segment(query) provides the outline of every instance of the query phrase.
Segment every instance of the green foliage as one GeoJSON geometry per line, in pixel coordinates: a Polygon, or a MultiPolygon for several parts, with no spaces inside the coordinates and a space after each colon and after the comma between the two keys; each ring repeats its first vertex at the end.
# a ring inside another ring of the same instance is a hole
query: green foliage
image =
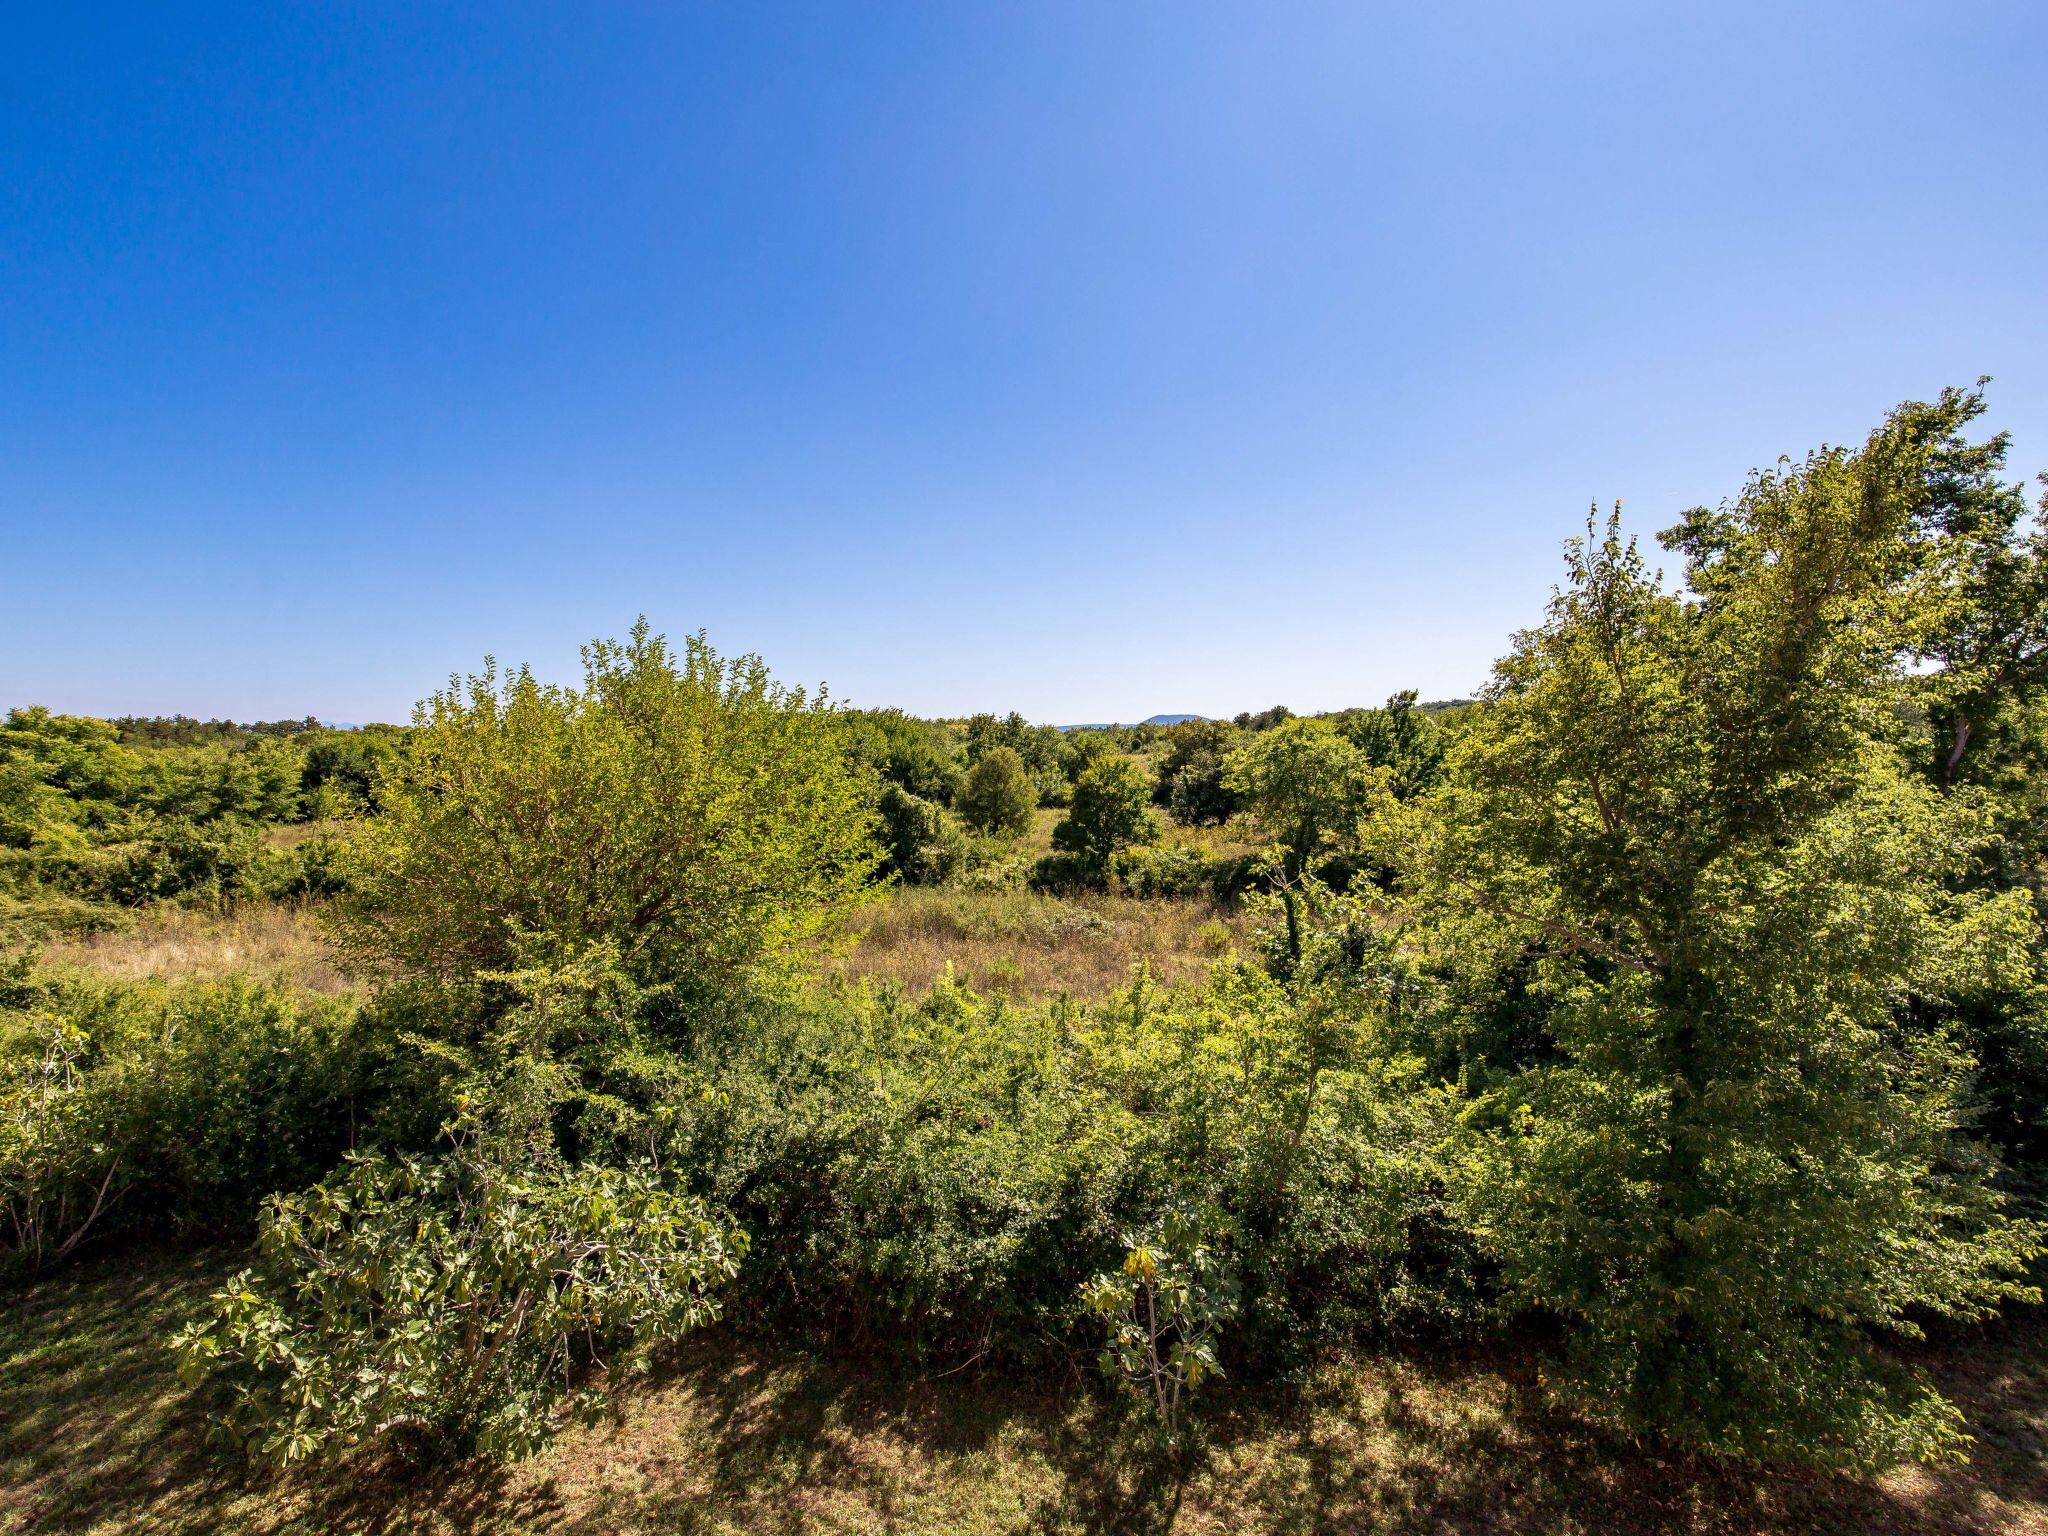
{"type": "Polygon", "coordinates": [[[983,833],[1001,836],[1017,836],[1031,829],[1038,797],[1020,757],[1009,747],[997,746],[984,753],[972,767],[958,801],[958,809],[968,825],[983,833]]]}
{"type": "Polygon", "coordinates": [[[1393,695],[1383,709],[1362,711],[1345,722],[1345,733],[1372,766],[1386,770],[1388,788],[1397,798],[1405,800],[1436,786],[1442,779],[1446,745],[1441,727],[1416,707],[1416,692],[1409,690],[1393,695]]]}
{"type": "Polygon", "coordinates": [[[261,735],[235,738],[233,744],[139,749],[128,746],[114,725],[33,709],[14,709],[0,728],[0,889],[28,899],[62,896],[85,902],[130,906],[170,898],[224,903],[264,894],[270,860],[261,837],[266,826],[296,819],[302,811],[298,749],[261,735]]]}
{"type": "Polygon", "coordinates": [[[1122,1255],[1120,1237],[1181,1198],[1206,1200],[1257,1241],[1246,1277],[1245,1362],[1258,1371],[1307,1358],[1318,1342],[1354,1330],[1456,1319],[1469,1288],[1443,1221],[1444,1152],[1454,1094],[1421,1082],[1414,1061],[1377,1059],[1361,1031],[1383,990],[1351,976],[1309,1000],[1253,967],[1225,964],[1206,988],[1164,994],[1144,979],[1097,1009],[1058,1001],[1023,1009],[944,986],[915,1005],[887,992],[852,991],[762,1013],[699,1055],[703,1076],[668,1102],[675,1130],[665,1162],[699,1171],[701,1193],[731,1210],[753,1236],[760,1260],[743,1279],[755,1303],[798,1325],[942,1356],[1039,1356],[1075,1326],[1081,1282],[1122,1255]]]}
{"type": "Polygon", "coordinates": [[[891,710],[846,710],[843,718],[851,756],[864,771],[915,796],[950,807],[964,782],[960,750],[945,726],[891,710]]]}
{"type": "Polygon", "coordinates": [[[32,1270],[64,1258],[86,1237],[105,1209],[119,1161],[99,1155],[97,1104],[85,1090],[81,1063],[89,1046],[83,1032],[59,1019],[42,1016],[20,1031],[5,1059],[5,1076],[0,1078],[0,1218],[4,1218],[4,1239],[16,1262],[32,1270]]]}
{"type": "Polygon", "coordinates": [[[1160,833],[1156,818],[1149,809],[1150,788],[1142,769],[1129,758],[1104,755],[1089,765],[1075,782],[1071,805],[1065,818],[1055,827],[1051,841],[1056,851],[1073,856],[1088,883],[1101,883],[1117,854],[1129,846],[1155,841],[1160,833]]]}
{"type": "Polygon", "coordinates": [[[675,654],[641,622],[627,642],[587,646],[582,688],[544,686],[523,669],[501,679],[492,668],[422,705],[398,766],[377,788],[383,814],[359,824],[341,932],[355,954],[399,972],[454,979],[520,967],[538,944],[543,955],[570,956],[608,942],[634,977],[705,996],[786,975],[840,907],[860,896],[874,865],[871,783],[849,766],[836,716],[823,699],[776,685],[756,657],[723,660],[698,636],[675,654]]]}
{"type": "Polygon", "coordinates": [[[1150,1401],[1170,1441],[1178,1440],[1184,1397],[1208,1377],[1222,1375],[1216,1348],[1219,1333],[1237,1312],[1237,1285],[1214,1237],[1194,1211],[1184,1205],[1174,1207],[1146,1230],[1125,1234],[1125,1253],[1120,1268],[1096,1275],[1082,1286],[1083,1306],[1107,1326],[1108,1338],[1100,1361],[1105,1373],[1138,1389],[1150,1401]]]}
{"type": "Polygon", "coordinates": [[[735,1273],[746,1244],[695,1200],[670,1192],[649,1168],[510,1166],[469,1119],[456,1126],[454,1151],[434,1161],[353,1156],[338,1175],[302,1194],[276,1197],[263,1215],[259,1264],[235,1276],[215,1295],[212,1315],[188,1325],[174,1341],[190,1378],[215,1376],[229,1393],[220,1424],[251,1455],[275,1462],[295,1461],[380,1436],[403,1434],[425,1453],[523,1457],[548,1442],[565,1401],[588,1411],[597,1400],[576,1386],[583,1370],[678,1335],[719,1315],[715,1291],[735,1273]]]}
{"type": "Polygon", "coordinates": [[[943,882],[965,866],[968,858],[967,839],[956,819],[942,805],[922,799],[893,783],[883,787],[878,802],[881,842],[886,853],[880,871],[907,884],[934,884],[943,882]]]}
{"type": "Polygon", "coordinates": [[[1037,789],[1040,804],[1063,804],[1069,789],[1070,752],[1065,736],[1054,726],[1033,726],[1015,711],[999,718],[991,714],[976,714],[966,724],[965,752],[970,765],[977,764],[985,754],[1003,746],[1017,753],[1037,789]]]}
{"type": "Polygon", "coordinates": [[[63,1257],[85,1236],[238,1234],[247,1231],[263,1198],[275,1189],[303,1184],[324,1174],[355,1137],[370,1137],[384,1121],[386,1101],[409,1091],[407,1077],[391,1059],[392,1041],[349,1003],[308,998],[242,981],[135,986],[40,978],[17,970],[0,1013],[0,1242],[29,1267],[63,1257]]]}
{"type": "Polygon", "coordinates": [[[1942,456],[1963,415],[1952,400],[1902,410],[1859,451],[1829,450],[1754,480],[1732,508],[1692,514],[1667,540],[1686,555],[1690,597],[1667,591],[1613,527],[1571,550],[1571,584],[1498,670],[1490,700],[1455,747],[1435,818],[1417,822],[1418,874],[1432,901],[1485,913],[1539,953],[1533,976],[1554,1057],[1527,1065],[1489,1095],[1462,1182],[1463,1208],[1502,1265],[1513,1294],[1570,1324],[1570,1365],[1559,1384],[1596,1418],[1731,1453],[1870,1463],[1954,1447],[1954,1412],[1931,1390],[1881,1366],[1866,1330],[1912,1330],[1915,1315],[1975,1316],[2027,1290],[2019,1278],[2038,1234],[2000,1209],[1981,1153],[1959,1135],[1963,1060],[1943,1034],[1901,1029],[1901,1008],[1939,975],[1973,903],[1944,887],[1982,826],[1906,773],[1883,738],[1916,532],[1945,493],[1942,456]]]}
{"type": "Polygon", "coordinates": [[[1174,819],[1188,825],[1210,825],[1224,823],[1242,807],[1238,794],[1227,782],[1227,757],[1237,733],[1223,722],[1197,721],[1170,727],[1167,750],[1160,763],[1155,798],[1167,806],[1174,819]]]}
{"type": "Polygon", "coordinates": [[[1255,735],[1230,753],[1225,784],[1242,798],[1254,817],[1284,851],[1287,872],[1298,876],[1327,855],[1356,848],[1361,825],[1385,796],[1386,772],[1374,768],[1364,753],[1328,722],[1320,719],[1290,719],[1255,735]]]}
{"type": "Polygon", "coordinates": [[[306,741],[299,788],[310,803],[325,791],[329,804],[341,807],[375,809],[378,781],[390,772],[399,749],[394,735],[384,730],[322,731],[312,734],[306,741]]]}

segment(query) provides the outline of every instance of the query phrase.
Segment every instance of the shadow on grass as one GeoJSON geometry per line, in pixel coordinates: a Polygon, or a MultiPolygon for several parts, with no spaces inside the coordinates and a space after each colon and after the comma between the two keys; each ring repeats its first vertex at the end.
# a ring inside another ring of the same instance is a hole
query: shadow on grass
{"type": "Polygon", "coordinates": [[[1979,1442],[1971,1466],[1910,1470],[1878,1481],[1795,1471],[1756,1472],[1606,1443],[1546,1408],[1528,1354],[1392,1353],[1325,1370],[1300,1389],[1244,1388],[1217,1397],[1195,1447],[1172,1455],[1136,1406],[993,1371],[931,1379],[876,1361],[810,1355],[717,1332],[695,1340],[661,1372],[621,1393],[613,1422],[571,1431],[532,1463],[419,1474],[376,1454],[282,1477],[248,1475],[206,1446],[200,1405],[179,1387],[164,1341],[233,1266],[232,1256],[152,1253],[95,1262],[0,1296],[0,1530],[542,1533],[884,1530],[980,1533],[1379,1532],[1831,1533],[2048,1531],[2048,1321],[2040,1312],[1928,1342],[1917,1354],[1968,1415],[1979,1442]]]}

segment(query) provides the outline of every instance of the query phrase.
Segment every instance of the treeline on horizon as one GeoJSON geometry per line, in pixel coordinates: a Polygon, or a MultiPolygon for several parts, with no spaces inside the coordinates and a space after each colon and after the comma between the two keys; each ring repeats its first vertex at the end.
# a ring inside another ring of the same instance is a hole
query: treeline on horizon
{"type": "MultiPolygon", "coordinates": [[[[1156,850],[1161,814],[1188,828],[1219,827],[1249,812],[1263,793],[1266,822],[1292,821],[1289,846],[1318,860],[1322,878],[1346,887],[1357,840],[1341,835],[1357,780],[1382,767],[1404,797],[1432,784],[1442,759],[1444,731],[1472,701],[1418,702],[1406,691],[1379,708],[1351,708],[1303,718],[1282,705],[1224,720],[1072,728],[1030,724],[1017,712],[928,720],[897,709],[834,709],[853,771],[873,779],[883,877],[913,885],[963,881],[978,888],[1107,889],[1139,896],[1240,895],[1257,876],[1265,857],[1207,855],[1198,845],[1156,850]],[[1067,812],[1052,857],[1022,857],[1017,843],[1041,808],[1067,812]],[[1296,783],[1275,785],[1270,768],[1285,741],[1296,783]],[[1252,747],[1281,727],[1260,768],[1252,747]],[[1330,827],[1307,829],[1318,807],[1328,807],[1330,827]],[[1256,793],[1231,772],[1265,775],[1256,793]],[[1325,760],[1310,764],[1301,744],[1312,743],[1325,760]],[[1301,803],[1292,809],[1272,803],[1276,791],[1301,803]]],[[[16,788],[0,799],[0,918],[17,935],[46,936],[118,925],[122,911],[165,900],[216,906],[337,894],[336,833],[349,821],[378,810],[377,778],[402,760],[412,726],[326,726],[315,718],[247,724],[185,716],[92,718],[18,706],[0,726],[0,770],[16,788]],[[310,828],[316,835],[280,844],[279,828],[310,828]]]]}
{"type": "Polygon", "coordinates": [[[1685,578],[1668,584],[1612,520],[1590,519],[1543,622],[1516,637],[1479,701],[1091,731],[841,708],[697,637],[594,642],[575,686],[494,669],[453,681],[401,729],[106,723],[16,709],[0,732],[0,919],[25,938],[158,901],[320,900],[365,990],[330,1000],[250,981],[122,984],[17,952],[0,976],[0,1235],[23,1284],[92,1244],[255,1235],[253,1258],[176,1343],[225,1436],[251,1454],[286,1462],[385,1437],[421,1455],[522,1454],[664,1340],[717,1322],[911,1355],[937,1367],[1092,1358],[1142,1395],[1168,1444],[1195,1444],[1216,1377],[1287,1375],[1364,1339],[1505,1340],[1540,1353],[1546,1389],[1596,1430],[1731,1457],[1870,1467],[1968,1452],[1967,1425],[1888,1341],[2038,1303],[2048,1140],[2048,534],[1999,437],[1973,438],[1980,390],[1902,405],[1861,444],[1783,461],[1660,536],[1685,578]],[[1142,973],[1102,1004],[830,982],[818,971],[847,914],[895,882],[1242,902],[1257,936],[1197,985],[1166,989],[1142,973]]]}

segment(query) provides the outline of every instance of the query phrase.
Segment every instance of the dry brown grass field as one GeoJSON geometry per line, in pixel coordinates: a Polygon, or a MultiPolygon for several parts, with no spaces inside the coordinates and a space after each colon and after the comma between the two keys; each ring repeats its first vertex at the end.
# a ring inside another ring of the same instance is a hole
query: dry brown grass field
{"type": "Polygon", "coordinates": [[[161,904],[144,910],[130,924],[114,930],[50,942],[42,953],[51,964],[87,966],[123,980],[202,978],[242,972],[324,993],[341,993],[351,986],[323,929],[317,905],[251,904],[225,914],[161,904]]]}
{"type": "Polygon", "coordinates": [[[179,1386],[164,1340],[224,1277],[236,1256],[214,1252],[107,1257],[47,1280],[0,1303],[0,1533],[178,1536],[200,1533],[756,1533],[945,1533],[949,1536],[1045,1536],[1114,1531],[1205,1536],[1452,1532],[1576,1536],[1964,1536],[2048,1534],[2048,1322],[2039,1310],[1925,1346],[1923,1363],[1964,1409],[1978,1438],[1972,1461],[1872,1477],[1719,1467],[1602,1442],[1544,1409],[1530,1359],[1514,1351],[1362,1354],[1330,1362],[1299,1387],[1226,1387],[1211,1400],[1208,1445],[1181,1468],[1141,1450],[1116,1404],[1083,1387],[1081,1369],[1019,1378],[1004,1372],[937,1374],[758,1345],[725,1329],[701,1336],[653,1376],[621,1390],[608,1423],[568,1430],[548,1452],[513,1467],[409,1475],[374,1456],[283,1476],[247,1473],[205,1442],[202,1405],[179,1386]]]}
{"type": "MultiPolygon", "coordinates": [[[[1206,900],[1143,901],[1111,896],[1063,898],[1022,891],[975,892],[942,888],[903,888],[856,912],[846,923],[844,950],[827,961],[828,973],[846,978],[894,981],[916,995],[929,990],[952,964],[956,978],[980,991],[1026,997],[1062,990],[1089,1001],[1128,981],[1140,961],[1165,983],[1198,978],[1210,963],[1242,942],[1246,926],[1241,913],[1206,900]]],[[[43,954],[51,964],[85,966],[124,980],[206,977],[243,972],[324,993],[346,992],[352,984],[325,933],[317,905],[249,905],[226,914],[163,905],[146,910],[118,930],[50,941],[43,954]]]]}
{"type": "Polygon", "coordinates": [[[928,990],[952,965],[955,978],[978,991],[1026,997],[1062,991],[1091,1000],[1128,981],[1141,961],[1165,984],[1195,979],[1245,938],[1246,924],[1242,913],[1207,900],[1140,901],[1116,896],[1057,897],[1026,891],[973,892],[943,888],[906,888],[857,913],[848,923],[849,948],[830,962],[833,973],[852,979],[891,980],[918,994],[928,990]]]}

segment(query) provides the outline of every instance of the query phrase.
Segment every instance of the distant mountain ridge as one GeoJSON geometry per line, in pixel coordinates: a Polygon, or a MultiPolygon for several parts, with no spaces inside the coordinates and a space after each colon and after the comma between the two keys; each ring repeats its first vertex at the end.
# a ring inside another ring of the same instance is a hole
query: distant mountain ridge
{"type": "MultiPolygon", "coordinates": [[[[1135,724],[1158,726],[1163,726],[1206,721],[1209,717],[1190,713],[1168,714],[1163,713],[1153,715],[1135,724]]],[[[1125,728],[1130,722],[1098,722],[1060,726],[1061,731],[1114,729],[1125,728]]]]}

